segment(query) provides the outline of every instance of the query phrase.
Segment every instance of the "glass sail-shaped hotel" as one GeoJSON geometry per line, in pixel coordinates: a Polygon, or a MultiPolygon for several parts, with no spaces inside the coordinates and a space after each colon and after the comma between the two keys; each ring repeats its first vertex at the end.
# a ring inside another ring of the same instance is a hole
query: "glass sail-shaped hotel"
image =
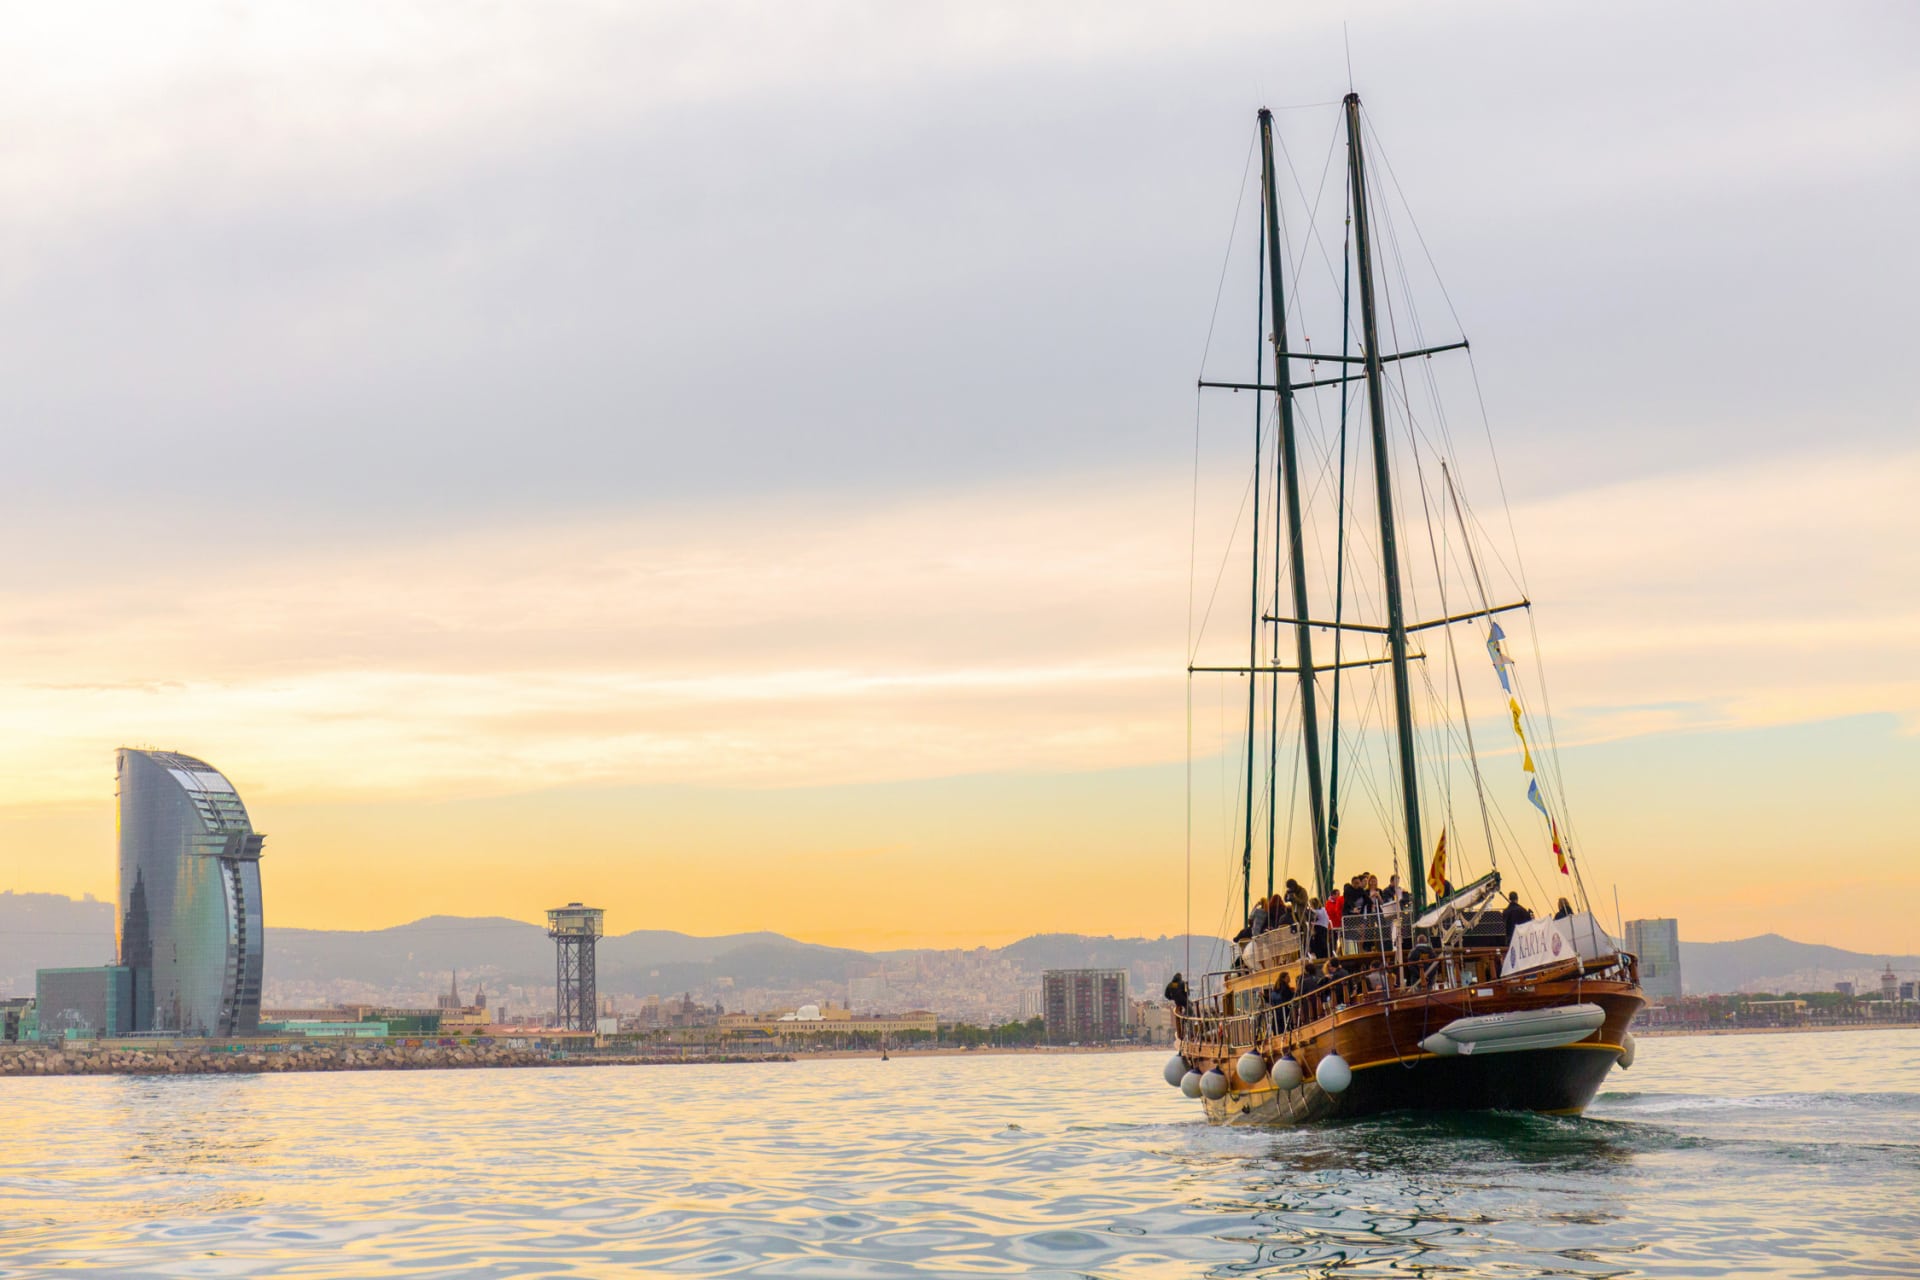
{"type": "Polygon", "coordinates": [[[119,847],[118,962],[132,971],[133,1031],[215,1036],[249,1034],[258,1030],[263,942],[259,861],[264,836],[254,833],[245,807],[232,784],[208,763],[179,753],[121,748],[117,760],[119,847]]]}

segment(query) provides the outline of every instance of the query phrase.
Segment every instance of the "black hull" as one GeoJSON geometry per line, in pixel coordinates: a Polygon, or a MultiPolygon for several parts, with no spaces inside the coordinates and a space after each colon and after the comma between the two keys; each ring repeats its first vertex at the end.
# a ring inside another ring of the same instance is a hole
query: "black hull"
{"type": "Polygon", "coordinates": [[[1286,1124],[1333,1118],[1355,1118],[1400,1111],[1500,1111],[1574,1115],[1585,1110],[1620,1057],[1617,1046],[1590,1043],[1556,1048],[1448,1057],[1422,1056],[1400,1062],[1387,1062],[1354,1071],[1351,1085],[1340,1094],[1328,1094],[1310,1082],[1284,1094],[1267,1084],[1207,1105],[1209,1119],[1216,1123],[1286,1124]]]}
{"type": "Polygon", "coordinates": [[[1549,1049],[1449,1057],[1426,1057],[1410,1063],[1389,1063],[1356,1072],[1350,1088],[1336,1098],[1333,1115],[1365,1115],[1402,1110],[1490,1110],[1577,1114],[1589,1104],[1620,1056],[1613,1046],[1580,1045],[1549,1049]]]}

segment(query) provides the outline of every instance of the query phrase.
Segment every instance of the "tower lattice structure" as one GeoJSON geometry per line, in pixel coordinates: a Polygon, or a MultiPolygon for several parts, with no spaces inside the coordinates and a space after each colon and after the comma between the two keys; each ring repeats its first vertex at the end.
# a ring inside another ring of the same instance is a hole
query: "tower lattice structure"
{"type": "Polygon", "coordinates": [[[591,1032],[596,1029],[597,998],[596,991],[596,942],[603,934],[604,910],[575,903],[548,911],[549,935],[556,942],[556,992],[555,1025],[564,1030],[591,1032]]]}

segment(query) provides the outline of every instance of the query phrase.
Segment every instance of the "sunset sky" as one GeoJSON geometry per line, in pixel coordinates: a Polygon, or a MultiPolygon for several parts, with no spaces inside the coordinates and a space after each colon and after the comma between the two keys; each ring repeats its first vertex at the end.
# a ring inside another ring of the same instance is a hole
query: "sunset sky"
{"type": "MultiPolygon", "coordinates": [[[[0,358],[0,888],[113,896],[113,748],[147,744],[202,755],[234,779],[267,839],[268,924],[370,929],[437,912],[531,917],[572,898],[607,907],[609,929],[756,930],[857,947],[997,944],[1042,930],[1150,936],[1218,926],[1231,853],[1218,796],[1229,716],[1211,685],[1198,712],[1192,908],[1188,908],[1187,650],[1195,528],[1238,501],[1245,476],[1195,458],[1197,378],[1256,109],[1336,102],[1352,73],[1470,338],[1531,587],[1590,889],[1629,916],[1674,914],[1695,941],[1773,932],[1872,952],[1920,952],[1920,396],[1909,368],[1920,270],[1920,11],[1908,5],[1292,5],[37,6],[14,11],[0,56],[0,358]]],[[[1251,373],[1252,327],[1236,314],[1209,370],[1251,373]]],[[[1202,418],[1207,458],[1229,460],[1242,419],[1202,418]]],[[[1336,113],[1282,113],[1324,146],[1336,113]]]]}

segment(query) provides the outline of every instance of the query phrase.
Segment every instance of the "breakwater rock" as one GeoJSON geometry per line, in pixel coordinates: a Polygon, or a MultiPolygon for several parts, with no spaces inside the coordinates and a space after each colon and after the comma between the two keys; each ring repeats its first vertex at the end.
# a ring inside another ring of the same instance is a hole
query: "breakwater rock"
{"type": "Polygon", "coordinates": [[[595,1052],[557,1056],[545,1048],[498,1045],[419,1045],[340,1043],[278,1046],[154,1047],[23,1045],[0,1046],[0,1076],[248,1074],[292,1072],[530,1067],[584,1067],[606,1065],[666,1065],[687,1062],[744,1062],[793,1061],[789,1055],[718,1055],[687,1057],[595,1052]]]}

